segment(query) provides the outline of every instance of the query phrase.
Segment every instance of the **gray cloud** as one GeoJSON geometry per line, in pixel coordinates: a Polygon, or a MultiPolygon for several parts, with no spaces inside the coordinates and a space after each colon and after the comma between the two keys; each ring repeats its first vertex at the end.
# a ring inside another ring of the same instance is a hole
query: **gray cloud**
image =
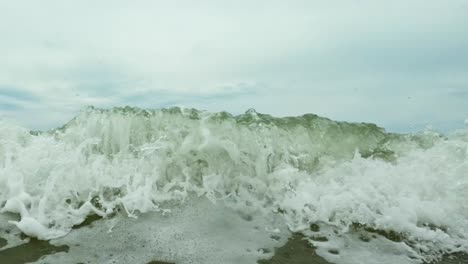
{"type": "Polygon", "coordinates": [[[373,1],[238,1],[230,3],[215,1],[141,1],[134,3],[123,1],[90,1],[68,2],[48,0],[35,3],[20,0],[0,2],[0,74],[0,115],[6,115],[29,127],[41,127],[63,123],[85,105],[107,107],[127,104],[146,107],[181,105],[215,111],[224,110],[239,113],[251,107],[276,115],[293,115],[312,112],[341,120],[375,122],[397,132],[423,128],[427,123],[443,129],[455,127],[467,117],[466,92],[468,88],[468,17],[468,2],[460,0],[446,1],[428,0],[379,2],[373,1]]]}
{"type": "Polygon", "coordinates": [[[0,100],[0,110],[5,111],[13,111],[23,109],[23,107],[19,104],[13,103],[7,102],[9,101],[5,101],[1,99],[0,100]]]}
{"type": "Polygon", "coordinates": [[[38,97],[28,92],[21,90],[17,88],[8,87],[4,87],[0,86],[0,98],[2,97],[5,99],[15,100],[26,101],[38,101],[39,99],[38,97]]]}

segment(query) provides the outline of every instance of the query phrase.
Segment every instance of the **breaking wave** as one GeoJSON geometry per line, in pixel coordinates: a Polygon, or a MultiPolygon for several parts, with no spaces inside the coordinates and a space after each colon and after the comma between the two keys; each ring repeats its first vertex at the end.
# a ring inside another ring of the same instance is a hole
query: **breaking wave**
{"type": "Polygon", "coordinates": [[[210,113],[193,109],[174,108],[158,110],[149,110],[127,107],[106,110],[88,107],[63,127],[45,132],[32,131],[0,121],[0,211],[20,214],[20,220],[9,222],[27,235],[46,240],[64,236],[92,214],[107,218],[122,213],[131,217],[147,212],[167,213],[195,197],[206,197],[214,203],[222,203],[247,219],[254,214],[280,216],[292,232],[302,232],[317,249],[318,254],[335,263],[349,263],[364,256],[383,256],[391,262],[416,263],[435,261],[445,254],[468,251],[468,131],[462,130],[447,137],[431,131],[408,135],[389,133],[373,124],[338,122],[311,114],[295,117],[277,118],[250,110],[238,117],[225,112],[210,113]]]}

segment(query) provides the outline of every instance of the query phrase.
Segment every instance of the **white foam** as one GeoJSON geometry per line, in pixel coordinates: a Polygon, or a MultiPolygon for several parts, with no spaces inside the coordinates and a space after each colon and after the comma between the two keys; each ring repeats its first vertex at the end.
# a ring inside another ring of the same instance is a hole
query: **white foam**
{"type": "Polygon", "coordinates": [[[17,216],[12,214],[0,213],[0,237],[6,240],[7,244],[3,247],[1,249],[5,249],[13,247],[26,243],[26,242],[28,242],[21,238],[21,231],[13,225],[12,225],[10,221],[16,221],[18,217],[17,216]]]}
{"type": "Polygon", "coordinates": [[[307,181],[303,181],[281,201],[280,207],[288,211],[290,224],[300,230],[310,222],[320,222],[332,227],[334,232],[322,233],[330,239],[328,243],[314,242],[319,248],[319,252],[331,261],[338,263],[353,263],[357,258],[362,263],[410,263],[408,257],[428,261],[436,260],[439,256],[436,251],[451,252],[467,250],[468,244],[466,233],[468,229],[468,212],[467,208],[468,194],[468,181],[467,142],[454,140],[440,143],[428,150],[417,150],[409,151],[394,164],[370,159],[366,159],[356,156],[353,160],[322,171],[307,181]],[[392,230],[401,234],[408,241],[417,245],[413,247],[381,238],[371,241],[372,253],[369,252],[369,245],[363,247],[359,244],[367,244],[355,239],[349,239],[351,235],[348,229],[354,222],[380,230],[392,230]],[[341,251],[339,255],[327,254],[329,248],[341,251]],[[435,229],[429,225],[440,227],[435,229]],[[390,261],[383,262],[383,258],[390,261]],[[385,252],[392,248],[391,252],[385,252]]]}
{"type": "MultiPolygon", "coordinates": [[[[24,233],[44,239],[56,238],[65,235],[91,213],[105,217],[119,210],[132,217],[144,212],[158,212],[145,220],[141,218],[142,224],[158,234],[158,240],[146,237],[142,229],[129,218],[114,228],[122,239],[137,239],[144,243],[166,244],[159,252],[168,259],[184,260],[183,254],[200,261],[203,255],[196,257],[197,252],[209,252],[211,240],[240,255],[239,243],[227,244],[230,236],[238,236],[239,241],[250,235],[251,228],[234,221],[236,235],[218,226],[216,235],[203,236],[203,224],[211,219],[228,223],[234,211],[248,219],[254,213],[263,222],[271,212],[279,211],[290,230],[305,232],[311,223],[322,223],[323,229],[320,233],[328,238],[327,243],[314,242],[320,254],[337,263],[348,263],[357,259],[362,263],[375,263],[375,259],[387,258],[398,262],[435,259],[445,252],[468,251],[468,177],[468,133],[463,131],[445,140],[437,134],[429,133],[416,137],[385,138],[379,129],[347,125],[340,127],[331,121],[318,120],[311,129],[303,126],[279,127],[266,123],[256,124],[262,117],[257,113],[254,122],[240,125],[232,119],[217,121],[202,117],[200,121],[183,115],[159,112],[140,114],[91,111],[79,116],[64,130],[32,136],[24,129],[2,123],[0,131],[0,207],[2,211],[18,213],[22,219],[12,222],[24,233]],[[360,241],[350,227],[356,223],[375,229],[404,233],[404,242],[394,242],[379,236],[367,243],[360,241]],[[201,217],[195,222],[173,218],[175,225],[156,215],[179,210],[193,195],[208,198],[211,202],[191,211],[175,213],[191,218],[201,217]],[[394,150],[394,161],[361,157],[355,149],[373,151],[380,141],[387,143],[377,146],[394,150]],[[190,227],[197,231],[187,235],[188,244],[184,244],[183,233],[179,240],[167,241],[160,237],[170,237],[190,227]],[[123,234],[126,227],[139,235],[123,234]],[[187,250],[169,254],[169,248],[187,250]],[[197,239],[205,241],[207,246],[194,244],[197,239]],[[222,212],[229,219],[217,219],[222,212]],[[338,250],[339,254],[331,254],[328,250],[338,250]]],[[[83,241],[95,231],[104,251],[110,253],[114,244],[109,236],[104,235],[104,221],[100,228],[69,234],[59,243],[83,241]]],[[[266,234],[277,227],[261,228],[266,235],[251,245],[259,246],[269,241],[266,234]]],[[[247,259],[252,262],[257,253],[249,253],[247,259]]],[[[142,249],[140,254],[149,257],[142,249]]]]}
{"type": "Polygon", "coordinates": [[[284,223],[278,222],[273,215],[268,218],[256,215],[247,221],[238,214],[220,204],[214,205],[206,199],[193,198],[190,202],[173,210],[165,216],[157,213],[149,213],[141,215],[136,219],[119,216],[111,220],[97,222],[92,226],[74,230],[68,235],[62,238],[50,241],[56,245],[70,245],[69,252],[48,256],[35,263],[70,263],[78,261],[86,263],[147,263],[154,260],[165,261],[182,264],[195,263],[217,264],[222,263],[229,264],[248,263],[255,264],[257,259],[271,257],[274,248],[284,244],[290,233],[285,228],[284,223]],[[286,230],[275,234],[275,239],[271,238],[271,233],[263,231],[265,228],[286,230]]]}

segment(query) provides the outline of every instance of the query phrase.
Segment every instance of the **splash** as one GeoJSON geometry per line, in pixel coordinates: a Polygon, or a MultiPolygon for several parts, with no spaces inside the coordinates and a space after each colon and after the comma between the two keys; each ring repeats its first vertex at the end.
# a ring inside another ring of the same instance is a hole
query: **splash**
{"type": "Polygon", "coordinates": [[[222,204],[243,216],[276,214],[293,231],[302,232],[327,260],[337,263],[349,263],[372,255],[371,263],[417,263],[437,260],[445,253],[468,252],[468,157],[468,132],[462,131],[448,137],[429,131],[420,134],[406,135],[388,133],[374,124],[337,122],[311,114],[295,117],[278,118],[248,110],[244,115],[234,116],[226,112],[212,113],[190,109],[174,108],[158,110],[149,110],[127,107],[107,110],[89,107],[64,126],[50,131],[34,132],[6,123],[0,123],[0,211],[20,214],[19,221],[9,221],[25,234],[47,240],[62,237],[93,213],[107,219],[119,212],[131,217],[148,212],[167,213],[186,204],[194,196],[208,198],[214,204],[222,204]]]}

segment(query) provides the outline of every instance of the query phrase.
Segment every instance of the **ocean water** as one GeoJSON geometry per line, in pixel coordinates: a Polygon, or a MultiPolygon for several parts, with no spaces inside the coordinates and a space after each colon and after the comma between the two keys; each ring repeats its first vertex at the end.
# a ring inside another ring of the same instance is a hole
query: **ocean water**
{"type": "Polygon", "coordinates": [[[390,133],[373,124],[337,122],[311,114],[295,117],[277,118],[250,110],[237,117],[225,112],[215,113],[179,108],[149,110],[127,107],[106,110],[88,107],[64,126],[50,131],[32,131],[0,120],[0,237],[7,241],[3,249],[24,243],[24,235],[50,241],[54,246],[68,245],[69,251],[45,256],[36,263],[73,263],[79,260],[84,263],[146,263],[155,259],[177,263],[255,263],[260,259],[271,257],[275,247],[281,247],[292,233],[302,233],[320,256],[330,262],[340,264],[367,263],[427,263],[439,260],[446,254],[468,253],[468,128],[444,135],[431,131],[405,135],[390,133]],[[93,215],[103,219],[88,227],[72,229],[93,215]]]}

